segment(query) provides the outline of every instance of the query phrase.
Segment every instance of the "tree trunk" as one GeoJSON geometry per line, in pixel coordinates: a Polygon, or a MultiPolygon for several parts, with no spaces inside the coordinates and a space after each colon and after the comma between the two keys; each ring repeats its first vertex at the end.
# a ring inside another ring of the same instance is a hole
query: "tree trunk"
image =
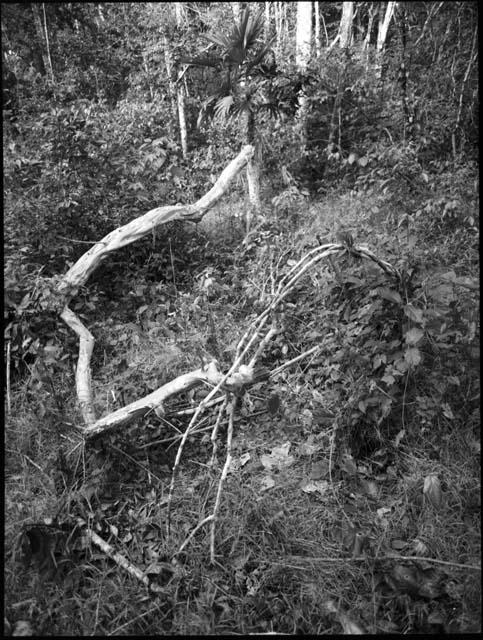
{"type": "Polygon", "coordinates": [[[270,37],[270,26],[271,28],[270,21],[270,3],[269,1],[265,1],[265,11],[264,32],[264,38],[267,43],[270,37]]]}
{"type": "MultiPolygon", "coordinates": [[[[182,81],[182,73],[178,68],[177,73],[176,89],[177,103],[177,110],[180,134],[180,138],[183,158],[187,158],[188,153],[187,134],[187,130],[185,110],[185,100],[184,87],[182,81]]],[[[184,10],[181,2],[175,2],[174,4],[177,27],[181,27],[184,21],[184,10]]]]}
{"type": "Polygon", "coordinates": [[[287,3],[278,1],[274,3],[275,26],[276,30],[276,49],[277,59],[281,58],[283,54],[284,45],[286,38],[287,22],[286,15],[286,11],[287,3]]]}
{"type": "MultiPolygon", "coordinates": [[[[296,65],[298,70],[302,73],[306,71],[311,54],[312,28],[312,2],[297,1],[297,8],[296,48],[296,65]]],[[[305,94],[301,92],[298,97],[298,121],[297,125],[299,132],[301,143],[301,148],[302,154],[305,149],[307,141],[307,98],[305,94]]]]}
{"type": "Polygon", "coordinates": [[[143,68],[146,74],[146,78],[148,85],[150,97],[150,100],[153,101],[154,99],[154,92],[153,85],[151,80],[151,76],[148,63],[147,60],[147,56],[145,52],[144,51],[142,55],[143,63],[143,68]]]}
{"type": "Polygon", "coordinates": [[[254,147],[254,154],[248,159],[246,171],[248,188],[248,205],[246,215],[246,233],[248,234],[253,219],[256,219],[260,213],[261,209],[260,184],[260,168],[261,162],[259,145],[255,143],[256,134],[255,119],[253,112],[249,110],[246,115],[246,126],[245,143],[254,147]]]}
{"type": "Polygon", "coordinates": [[[342,14],[340,23],[339,28],[339,44],[342,49],[346,48],[350,46],[352,33],[352,27],[354,8],[354,2],[342,2],[342,14]]]}
{"type": "Polygon", "coordinates": [[[321,53],[320,30],[320,9],[318,0],[313,1],[314,8],[315,20],[314,28],[315,30],[314,34],[315,44],[315,52],[317,57],[319,57],[321,53]]]}
{"type": "Polygon", "coordinates": [[[386,40],[389,26],[397,3],[395,2],[388,2],[387,4],[384,18],[382,22],[383,23],[379,22],[379,26],[377,40],[377,52],[381,53],[385,45],[386,40]]]}
{"type": "Polygon", "coordinates": [[[178,116],[179,121],[180,137],[182,152],[182,156],[186,159],[188,154],[187,133],[187,128],[185,112],[185,100],[184,87],[182,83],[180,78],[178,78],[177,87],[177,94],[178,116]]]}
{"type": "Polygon", "coordinates": [[[311,55],[312,25],[312,2],[300,1],[297,2],[297,15],[296,38],[296,65],[299,71],[305,71],[311,55]]]}
{"type": "MultiPolygon", "coordinates": [[[[42,26],[42,22],[40,14],[39,3],[31,3],[31,7],[33,16],[35,29],[38,43],[38,49],[33,53],[34,57],[40,51],[44,73],[49,74],[52,68],[44,44],[45,44],[44,31],[42,26]]],[[[52,74],[49,79],[53,80],[52,74]]]]}
{"type": "Polygon", "coordinates": [[[464,76],[461,84],[457,116],[452,137],[454,161],[456,161],[456,135],[460,134],[460,151],[462,151],[464,138],[461,134],[461,122],[462,118],[464,94],[466,85],[473,65],[476,61],[478,56],[478,51],[475,52],[475,48],[477,40],[477,27],[475,26],[472,42],[472,46],[464,76]]]}
{"type": "Polygon", "coordinates": [[[136,402],[110,416],[103,417],[97,424],[92,393],[90,361],[94,345],[94,338],[78,317],[68,306],[69,302],[94,271],[109,254],[152,233],[157,226],[172,220],[181,219],[199,221],[208,210],[216,204],[227,190],[229,184],[253,156],[254,148],[246,145],[234,160],[225,168],[212,188],[194,204],[165,206],[154,209],[124,225],[114,230],[94,245],[73,264],[57,285],[57,293],[59,297],[54,304],[57,310],[61,307],[60,316],[65,322],[79,337],[79,356],[76,371],[76,384],[77,396],[84,422],[91,435],[97,433],[98,427],[104,429],[128,422],[137,416],[157,407],[159,403],[173,393],[188,388],[185,383],[194,383],[203,375],[203,371],[189,374],[169,383],[144,399],[136,402]]]}
{"type": "Polygon", "coordinates": [[[281,19],[280,2],[276,1],[274,3],[274,14],[276,45],[277,58],[279,57],[281,50],[281,19]]]}
{"type": "Polygon", "coordinates": [[[173,124],[178,118],[176,90],[175,84],[173,81],[173,64],[172,64],[170,48],[166,35],[163,34],[165,64],[168,78],[168,89],[171,109],[172,119],[168,119],[168,128],[171,136],[173,133],[173,124]]]}
{"type": "Polygon", "coordinates": [[[49,38],[48,33],[46,17],[45,8],[45,3],[42,3],[43,17],[44,23],[43,25],[44,29],[44,33],[46,48],[46,55],[49,67],[51,81],[54,82],[54,76],[50,50],[49,38]]]}
{"type": "MultiPolygon", "coordinates": [[[[399,76],[399,80],[401,91],[401,99],[403,114],[403,138],[405,141],[407,128],[409,124],[409,116],[408,83],[408,70],[406,64],[406,53],[407,35],[408,29],[406,8],[403,6],[400,23],[401,37],[401,58],[399,76]]],[[[383,54],[379,49],[378,55],[379,57],[383,54]]]]}
{"type": "Polygon", "coordinates": [[[365,39],[364,37],[363,48],[364,50],[368,50],[370,42],[371,35],[374,19],[374,7],[371,3],[369,10],[369,17],[367,29],[365,39]]]}

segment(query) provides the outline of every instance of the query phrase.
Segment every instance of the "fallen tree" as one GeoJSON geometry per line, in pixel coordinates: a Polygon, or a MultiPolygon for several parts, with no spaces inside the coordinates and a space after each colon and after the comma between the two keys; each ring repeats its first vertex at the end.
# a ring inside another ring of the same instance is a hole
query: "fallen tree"
{"type": "Polygon", "coordinates": [[[159,226],[173,220],[182,220],[199,221],[220,199],[226,192],[232,180],[245,166],[253,156],[254,150],[251,145],[244,146],[239,154],[223,171],[211,189],[194,204],[186,205],[181,204],[158,207],[114,230],[91,247],[67,272],[58,283],[53,304],[66,324],[79,336],[79,352],[76,370],[76,386],[77,398],[84,424],[86,436],[96,435],[106,429],[130,422],[158,406],[168,397],[203,381],[207,375],[214,376],[213,366],[208,372],[194,372],[185,375],[133,404],[97,421],[92,394],[91,373],[90,363],[95,341],[93,336],[73,311],[68,306],[70,301],[104,259],[113,252],[146,236],[159,226]]]}
{"type": "Polygon", "coordinates": [[[216,463],[218,430],[223,420],[228,421],[225,459],[220,476],[212,513],[197,524],[176,553],[185,548],[198,530],[207,523],[211,524],[210,554],[212,563],[215,559],[215,530],[224,482],[230,466],[234,416],[238,400],[251,385],[274,376],[282,370],[303,358],[315,355],[319,349],[318,345],[272,371],[262,370],[256,365],[266,346],[278,332],[277,314],[283,301],[292,293],[300,280],[322,260],[349,253],[355,257],[373,260],[390,278],[400,281],[400,274],[393,266],[374,255],[367,247],[355,246],[351,235],[339,236],[339,243],[330,243],[316,247],[299,259],[279,281],[266,307],[251,323],[239,341],[232,364],[224,374],[215,360],[194,371],[188,372],[170,381],[151,393],[99,419],[95,415],[92,393],[90,362],[94,345],[94,337],[67,305],[79,288],[110,253],[149,234],[155,227],[175,219],[199,220],[225,193],[230,182],[247,163],[253,154],[253,148],[247,145],[225,169],[211,190],[195,204],[160,207],[113,231],[91,247],[69,270],[57,284],[55,304],[63,320],[79,336],[79,353],[76,375],[77,397],[84,423],[82,431],[85,440],[129,424],[154,410],[161,417],[164,413],[163,405],[169,397],[203,384],[211,387],[196,408],[180,440],[173,468],[167,503],[167,522],[169,534],[171,505],[178,471],[184,447],[189,436],[195,433],[202,413],[208,408],[218,404],[216,421],[211,433],[212,449],[211,467],[216,463]]]}

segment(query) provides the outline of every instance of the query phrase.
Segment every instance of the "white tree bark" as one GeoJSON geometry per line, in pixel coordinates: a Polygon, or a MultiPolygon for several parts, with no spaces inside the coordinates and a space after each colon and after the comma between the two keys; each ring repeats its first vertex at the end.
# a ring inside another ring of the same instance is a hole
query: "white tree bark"
{"type": "Polygon", "coordinates": [[[363,45],[363,49],[366,50],[369,48],[371,33],[374,20],[374,16],[375,12],[373,5],[371,4],[369,8],[369,18],[368,25],[365,38],[364,37],[363,45]]]}
{"type": "Polygon", "coordinates": [[[378,34],[377,39],[377,52],[380,53],[383,49],[386,41],[388,30],[397,2],[388,2],[386,8],[384,18],[382,22],[379,22],[378,34]]]}
{"type": "Polygon", "coordinates": [[[270,3],[269,1],[265,1],[265,14],[264,31],[264,35],[265,41],[268,41],[270,36],[270,3]]]}
{"type": "Polygon", "coordinates": [[[314,9],[314,13],[315,19],[314,30],[315,48],[316,56],[319,57],[321,53],[320,30],[320,9],[318,0],[313,1],[314,9]]]}
{"type": "Polygon", "coordinates": [[[187,128],[185,110],[185,100],[184,87],[182,83],[178,77],[177,88],[177,96],[178,116],[180,132],[180,138],[182,153],[183,158],[187,158],[188,153],[187,132],[187,128]]]}
{"type": "Polygon", "coordinates": [[[296,38],[296,65],[299,70],[305,70],[309,61],[311,53],[312,31],[312,2],[302,1],[297,1],[297,15],[296,38]]]}
{"type": "MultiPolygon", "coordinates": [[[[185,98],[184,87],[182,81],[182,73],[178,68],[176,85],[177,107],[181,146],[183,158],[187,158],[188,153],[187,136],[187,130],[185,110],[185,98]]],[[[176,22],[178,27],[181,27],[185,21],[185,17],[183,3],[179,2],[174,3],[176,22]]]]}
{"type": "Polygon", "coordinates": [[[352,34],[352,27],[354,8],[354,2],[342,2],[342,14],[340,23],[339,28],[339,44],[341,48],[346,48],[350,46],[352,34]]]}
{"type": "Polygon", "coordinates": [[[72,289],[76,289],[85,283],[93,272],[109,254],[151,233],[155,227],[175,219],[200,220],[206,213],[223,195],[226,191],[230,182],[249,161],[253,157],[254,151],[253,146],[245,145],[239,155],[225,168],[216,182],[208,192],[194,204],[188,205],[171,205],[158,207],[122,226],[111,232],[101,240],[95,243],[68,271],[62,279],[58,286],[58,292],[62,295],[67,295],[72,289]]]}
{"type": "MultiPolygon", "coordinates": [[[[172,117],[172,121],[176,123],[177,115],[176,88],[172,78],[172,64],[170,48],[166,35],[163,35],[164,54],[166,70],[168,78],[168,87],[172,117]]],[[[171,129],[173,128],[169,122],[168,118],[168,128],[171,129]]]]}
{"type": "Polygon", "coordinates": [[[84,430],[84,436],[90,438],[118,427],[129,424],[136,419],[144,416],[152,410],[163,411],[163,404],[168,398],[206,382],[214,386],[224,377],[218,370],[215,363],[211,362],[205,367],[182,375],[172,380],[146,396],[125,406],[114,412],[87,425],[84,430]]]}
{"type": "MultiPolygon", "coordinates": [[[[306,70],[311,54],[312,32],[312,2],[297,1],[297,8],[296,47],[296,65],[299,71],[303,72],[306,70]]],[[[298,97],[299,104],[297,118],[297,126],[300,139],[301,149],[303,154],[307,141],[307,133],[306,129],[307,115],[307,96],[301,91],[298,97]]]]}
{"type": "Polygon", "coordinates": [[[104,259],[112,252],[149,234],[158,226],[174,219],[200,220],[207,211],[223,196],[232,180],[253,157],[254,148],[247,144],[240,153],[224,170],[209,192],[192,205],[179,205],[159,207],[114,230],[94,245],[70,268],[60,281],[57,287],[58,299],[54,303],[60,307],[60,316],[79,337],[79,354],[76,372],[76,388],[78,401],[83,420],[89,434],[98,433],[102,430],[126,423],[154,408],[170,395],[190,386],[202,382],[208,375],[215,376],[213,368],[187,374],[165,385],[152,394],[104,418],[96,423],[92,391],[90,361],[94,345],[94,338],[77,316],[68,306],[70,300],[104,259]]]}
{"type": "Polygon", "coordinates": [[[54,81],[51,62],[47,53],[46,49],[43,45],[45,41],[45,33],[43,28],[40,14],[39,3],[31,3],[31,7],[34,20],[34,24],[37,37],[39,43],[40,51],[41,56],[44,68],[46,74],[48,79],[52,82],[54,81]]]}

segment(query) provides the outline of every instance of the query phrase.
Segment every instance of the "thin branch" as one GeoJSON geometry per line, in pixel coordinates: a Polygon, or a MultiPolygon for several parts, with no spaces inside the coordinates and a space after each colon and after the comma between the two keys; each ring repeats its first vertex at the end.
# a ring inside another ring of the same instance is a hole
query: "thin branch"
{"type": "Polygon", "coordinates": [[[211,514],[200,522],[193,530],[186,539],[175,554],[174,555],[174,556],[180,554],[184,549],[199,529],[201,528],[207,523],[213,520],[215,515],[211,514]]]}
{"type": "Polygon", "coordinates": [[[228,399],[225,393],[224,401],[220,408],[219,407],[217,419],[214,427],[212,431],[211,439],[212,443],[212,455],[210,464],[213,468],[216,458],[217,444],[217,435],[219,427],[223,414],[225,410],[228,399]]]}
{"type": "Polygon", "coordinates": [[[287,556],[283,563],[275,561],[269,561],[273,564],[286,564],[286,560],[298,560],[310,562],[361,562],[376,561],[397,560],[417,562],[426,562],[439,564],[469,570],[481,571],[481,566],[475,565],[470,565],[441,560],[427,557],[411,556],[402,556],[395,554],[387,554],[389,555],[379,556],[372,558],[368,556],[356,557],[320,557],[298,556],[287,556]]]}
{"type": "Polygon", "coordinates": [[[473,63],[476,60],[477,52],[474,56],[474,51],[476,43],[477,37],[477,31],[478,29],[476,24],[474,31],[470,56],[461,87],[458,110],[455,128],[459,128],[460,124],[463,105],[464,92],[465,88],[473,63]]]}
{"type": "MultiPolygon", "coordinates": [[[[60,235],[56,235],[56,237],[62,240],[65,240],[74,243],[83,244],[87,244],[92,245],[97,243],[100,241],[87,241],[74,239],[65,237],[60,235]]],[[[102,243],[105,244],[107,243],[102,243]]]]}
{"type": "Polygon", "coordinates": [[[225,462],[220,479],[219,483],[212,516],[213,516],[211,528],[210,551],[210,555],[211,563],[213,564],[215,560],[215,534],[216,522],[221,498],[222,488],[228,472],[232,457],[231,452],[233,432],[234,415],[235,411],[237,398],[234,394],[231,400],[226,449],[227,450],[225,462]]]}
{"type": "Polygon", "coordinates": [[[7,352],[6,356],[7,360],[6,365],[6,384],[7,406],[7,415],[11,415],[11,405],[10,382],[10,377],[11,355],[11,342],[9,338],[7,341],[7,352]]]}
{"type": "Polygon", "coordinates": [[[100,549],[120,567],[127,571],[132,576],[144,584],[149,587],[150,582],[147,576],[137,567],[120,554],[108,543],[92,530],[88,528],[84,520],[79,518],[78,523],[91,542],[100,549]]]}
{"type": "Polygon", "coordinates": [[[316,346],[287,362],[286,362],[270,372],[269,377],[274,377],[282,371],[290,366],[295,363],[301,360],[309,355],[314,354],[322,348],[318,345],[316,346]]]}
{"type": "Polygon", "coordinates": [[[444,3],[442,0],[436,8],[433,2],[431,5],[431,9],[427,18],[423,26],[422,32],[414,44],[413,46],[415,49],[424,36],[427,29],[431,21],[436,15],[443,5],[444,3]]]}
{"type": "MultiPolygon", "coordinates": [[[[173,413],[169,413],[170,416],[179,417],[177,416],[187,415],[191,415],[195,413],[196,409],[197,408],[189,408],[191,409],[180,410],[173,413]]],[[[208,408],[217,404],[224,401],[225,400],[225,396],[221,396],[219,397],[214,399],[207,403],[205,404],[206,408],[208,408]]]]}

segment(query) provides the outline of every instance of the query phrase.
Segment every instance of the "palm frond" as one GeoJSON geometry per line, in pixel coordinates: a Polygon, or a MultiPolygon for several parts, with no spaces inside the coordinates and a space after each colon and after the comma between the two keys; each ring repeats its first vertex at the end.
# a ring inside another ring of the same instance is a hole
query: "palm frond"
{"type": "Polygon", "coordinates": [[[215,116],[220,117],[224,117],[224,118],[228,117],[229,113],[232,108],[234,103],[234,99],[232,95],[228,95],[221,98],[216,102],[214,109],[215,116]]]}
{"type": "Polygon", "coordinates": [[[259,104],[257,107],[257,112],[261,112],[266,111],[270,117],[278,117],[280,114],[280,109],[278,105],[276,103],[272,102],[266,102],[259,104]]]}
{"type": "Polygon", "coordinates": [[[209,35],[203,35],[202,37],[219,46],[223,49],[228,49],[232,44],[230,37],[220,33],[213,33],[209,35]]]}
{"type": "Polygon", "coordinates": [[[200,128],[204,121],[211,119],[214,112],[214,108],[219,96],[215,94],[213,94],[206,98],[203,102],[199,112],[197,120],[196,127],[198,129],[200,128]]]}
{"type": "Polygon", "coordinates": [[[254,110],[253,101],[249,97],[245,97],[234,104],[232,111],[233,116],[238,116],[243,114],[254,110]]]}
{"type": "Polygon", "coordinates": [[[270,49],[275,37],[273,37],[265,44],[264,44],[260,50],[249,63],[247,66],[247,73],[261,62],[270,49]]]}
{"type": "Polygon", "coordinates": [[[229,35],[217,32],[203,37],[217,45],[223,50],[222,58],[228,62],[241,65],[247,58],[249,51],[254,47],[262,32],[264,24],[261,13],[254,17],[250,15],[250,10],[245,8],[239,23],[235,24],[229,35]]]}

